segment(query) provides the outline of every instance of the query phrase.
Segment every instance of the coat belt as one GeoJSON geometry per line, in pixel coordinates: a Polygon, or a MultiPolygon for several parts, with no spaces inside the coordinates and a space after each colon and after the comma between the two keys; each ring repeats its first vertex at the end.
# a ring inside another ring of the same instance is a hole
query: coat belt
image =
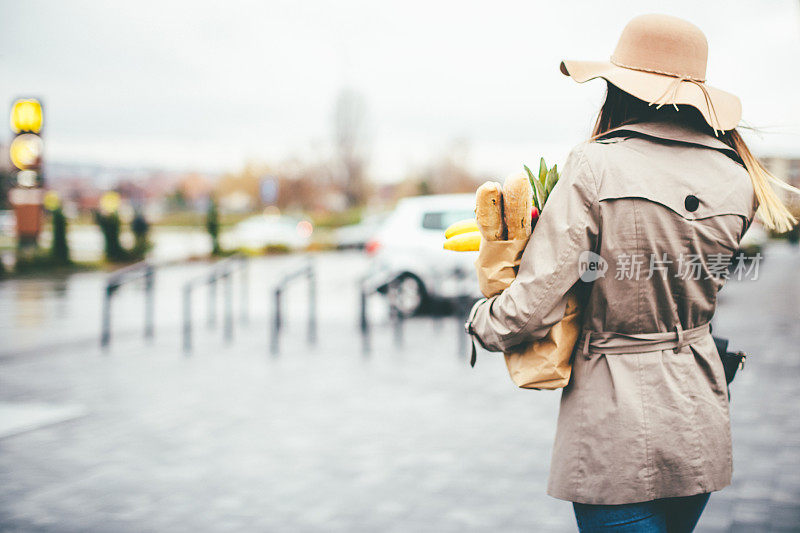
{"type": "Polygon", "coordinates": [[[579,340],[578,347],[586,358],[590,358],[593,354],[615,354],[642,353],[672,349],[677,353],[682,347],[701,340],[710,333],[710,324],[707,323],[684,331],[678,323],[674,331],[653,333],[626,334],[611,332],[597,332],[584,330],[579,340]]]}

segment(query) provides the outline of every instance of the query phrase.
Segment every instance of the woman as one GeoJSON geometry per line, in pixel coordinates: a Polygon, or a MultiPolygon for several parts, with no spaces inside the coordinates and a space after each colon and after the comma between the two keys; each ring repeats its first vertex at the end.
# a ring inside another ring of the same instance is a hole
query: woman
{"type": "Polygon", "coordinates": [[[732,467],[728,401],[723,368],[708,328],[717,298],[741,238],[753,220],[757,206],[766,226],[785,232],[795,221],[769,185],[775,181],[756,160],[735,129],[742,113],[737,97],[705,85],[707,42],[701,30],[684,20],[662,15],[644,15],[633,20],[625,28],[610,62],[563,62],[560,70],[580,83],[600,76],[608,82],[607,97],[597,118],[592,139],[573,150],[524,253],[516,281],[501,294],[476,305],[468,326],[487,349],[499,352],[541,337],[564,316],[565,293],[578,282],[584,301],[583,331],[574,352],[571,382],[563,391],[548,489],[550,495],[573,502],[580,531],[692,531],[711,493],[730,484],[732,467]],[[582,276],[580,255],[588,250],[600,255],[609,268],[594,281],[582,276]]]}

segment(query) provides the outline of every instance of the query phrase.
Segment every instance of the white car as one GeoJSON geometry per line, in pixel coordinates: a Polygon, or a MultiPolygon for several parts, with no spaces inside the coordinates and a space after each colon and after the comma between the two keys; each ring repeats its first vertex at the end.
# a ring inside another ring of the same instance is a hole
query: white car
{"type": "Polygon", "coordinates": [[[443,249],[445,229],[454,222],[474,217],[475,194],[456,194],[413,197],[402,199],[372,240],[366,246],[367,252],[373,256],[370,279],[377,285],[383,281],[392,303],[404,316],[413,314],[431,299],[451,299],[462,296],[480,297],[474,265],[477,252],[456,252],[443,249]]]}
{"type": "Polygon", "coordinates": [[[363,249],[376,233],[386,219],[386,214],[381,214],[367,215],[360,223],[341,227],[334,231],[333,238],[336,248],[341,249],[363,249]]]}
{"type": "Polygon", "coordinates": [[[229,232],[221,236],[223,248],[241,248],[249,251],[260,252],[266,248],[272,246],[284,247],[290,250],[298,250],[306,248],[309,244],[313,226],[307,221],[279,215],[256,215],[246,219],[239,223],[229,232]]]}

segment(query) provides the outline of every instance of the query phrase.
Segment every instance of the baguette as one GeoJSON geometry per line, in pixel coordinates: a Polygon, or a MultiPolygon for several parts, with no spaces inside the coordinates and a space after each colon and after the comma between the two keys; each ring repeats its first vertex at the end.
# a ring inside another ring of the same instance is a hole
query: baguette
{"type": "Polygon", "coordinates": [[[528,239],[531,233],[531,222],[532,188],[528,176],[523,172],[508,175],[505,180],[503,188],[503,194],[504,216],[508,240],[528,239]]]}
{"type": "Polygon", "coordinates": [[[476,206],[475,210],[477,223],[480,233],[484,239],[493,241],[504,240],[505,236],[505,227],[503,219],[503,201],[502,188],[499,183],[491,181],[487,181],[478,188],[476,195],[476,206]]]}

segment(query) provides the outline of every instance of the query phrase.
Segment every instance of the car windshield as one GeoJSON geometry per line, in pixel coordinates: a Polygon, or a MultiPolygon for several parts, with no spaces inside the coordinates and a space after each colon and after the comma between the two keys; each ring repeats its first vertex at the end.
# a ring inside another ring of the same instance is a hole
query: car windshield
{"type": "Polygon", "coordinates": [[[455,222],[465,219],[474,218],[474,212],[468,208],[464,210],[434,211],[424,213],[422,224],[423,229],[436,230],[444,230],[455,222]]]}

